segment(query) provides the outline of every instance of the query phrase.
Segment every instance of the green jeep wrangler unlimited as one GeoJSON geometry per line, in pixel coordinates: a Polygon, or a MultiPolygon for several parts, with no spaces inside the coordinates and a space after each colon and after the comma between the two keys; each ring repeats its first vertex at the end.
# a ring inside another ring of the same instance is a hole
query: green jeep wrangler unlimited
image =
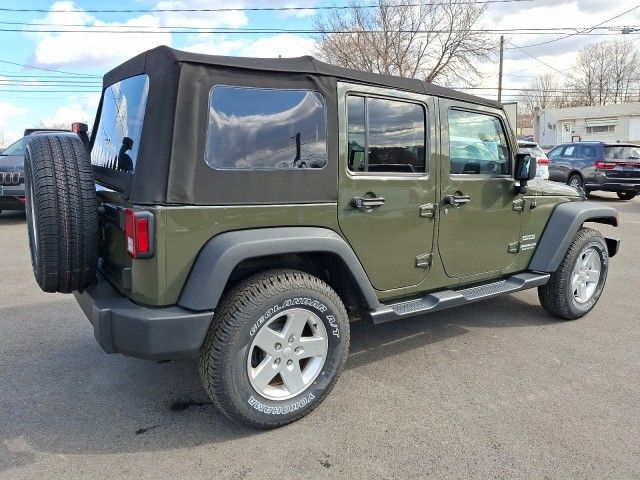
{"type": "Polygon", "coordinates": [[[215,404],[230,418],[260,428],[278,427],[310,413],[332,389],[345,363],[349,346],[349,317],[381,324],[537,286],[542,307],[561,320],[581,318],[594,307],[605,285],[609,260],[620,243],[584,226],[585,222],[619,223],[615,209],[584,201],[583,193],[564,185],[534,180],[536,162],[519,153],[501,104],[416,80],[355,71],[322,63],[310,57],[287,59],[256,59],[207,56],[158,47],[133,58],[105,75],[103,92],[88,149],[73,135],[40,135],[28,144],[25,160],[29,238],[35,277],[43,291],[72,293],[93,325],[96,339],[105,352],[150,359],[176,359],[197,356],[203,386],[215,404]]]}

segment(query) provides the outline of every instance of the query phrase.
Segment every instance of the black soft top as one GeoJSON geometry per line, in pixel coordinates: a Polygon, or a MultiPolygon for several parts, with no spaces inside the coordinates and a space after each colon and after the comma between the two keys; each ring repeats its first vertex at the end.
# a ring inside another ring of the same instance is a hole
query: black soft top
{"type": "MultiPolygon", "coordinates": [[[[328,64],[308,56],[293,58],[245,58],[197,54],[161,46],[137,55],[104,75],[103,89],[126,78],[146,73],[150,80],[146,108],[135,173],[131,174],[94,166],[95,178],[103,184],[123,192],[132,203],[212,205],[329,202],[337,201],[338,155],[337,82],[341,80],[368,85],[385,87],[466,102],[493,109],[502,109],[500,103],[417,80],[359,71],[328,64]],[[214,170],[204,162],[209,108],[209,92],[214,85],[229,85],[264,88],[306,89],[320,92],[326,100],[327,116],[327,151],[329,162],[325,168],[278,171],[234,171],[214,170]],[[274,188],[264,188],[265,181],[274,188]]],[[[100,117],[101,103],[93,126],[95,139],[100,117]]]]}
{"type": "Polygon", "coordinates": [[[355,70],[334,65],[320,61],[311,56],[306,56],[290,58],[264,58],[236,57],[200,54],[171,48],[167,46],[158,46],[133,58],[112,70],[105,77],[107,87],[111,78],[115,80],[128,77],[126,73],[132,66],[137,70],[140,60],[153,56],[161,56],[169,58],[176,62],[234,68],[258,71],[275,72],[302,73],[334,77],[338,79],[360,83],[392,88],[441,97],[460,100],[493,107],[502,108],[498,102],[419,80],[355,70]]]}

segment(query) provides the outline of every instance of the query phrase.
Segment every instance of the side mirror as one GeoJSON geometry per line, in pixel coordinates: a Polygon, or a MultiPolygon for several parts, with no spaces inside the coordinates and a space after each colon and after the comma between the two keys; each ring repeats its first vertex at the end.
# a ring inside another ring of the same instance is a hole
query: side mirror
{"type": "Polygon", "coordinates": [[[537,163],[535,158],[528,154],[524,153],[517,153],[515,159],[514,179],[520,182],[519,186],[516,186],[516,193],[520,193],[524,194],[527,193],[527,185],[528,181],[533,179],[536,175],[537,163]]]}

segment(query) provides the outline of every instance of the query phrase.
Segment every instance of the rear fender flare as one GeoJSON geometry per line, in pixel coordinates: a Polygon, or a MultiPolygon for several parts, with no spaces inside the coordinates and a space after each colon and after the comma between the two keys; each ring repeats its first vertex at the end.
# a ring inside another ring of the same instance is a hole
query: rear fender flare
{"type": "Polygon", "coordinates": [[[281,254],[316,253],[320,252],[333,254],[340,258],[349,270],[361,293],[367,308],[374,309],[380,306],[376,293],[356,255],[344,239],[332,230],[316,227],[285,227],[283,228],[266,228],[227,232],[213,237],[202,248],[190,272],[178,302],[180,306],[197,311],[215,309],[230,276],[236,266],[242,262],[249,259],[281,254]]]}
{"type": "MultiPolygon", "coordinates": [[[[560,203],[553,211],[548,221],[529,265],[529,270],[543,272],[552,272],[556,271],[576,234],[585,222],[593,222],[607,224],[618,227],[618,212],[613,208],[589,201],[560,203]]],[[[614,239],[607,239],[607,245],[616,244],[616,248],[609,252],[610,256],[616,255],[618,242],[614,239]]]]}

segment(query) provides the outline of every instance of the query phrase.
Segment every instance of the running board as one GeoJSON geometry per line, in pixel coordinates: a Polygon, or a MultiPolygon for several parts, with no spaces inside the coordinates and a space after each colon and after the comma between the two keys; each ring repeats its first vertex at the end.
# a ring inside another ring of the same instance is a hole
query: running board
{"type": "Polygon", "coordinates": [[[413,316],[467,304],[505,294],[512,293],[546,284],[551,274],[526,272],[493,282],[457,290],[445,290],[428,294],[421,298],[385,305],[368,313],[374,324],[385,323],[413,316]]]}

